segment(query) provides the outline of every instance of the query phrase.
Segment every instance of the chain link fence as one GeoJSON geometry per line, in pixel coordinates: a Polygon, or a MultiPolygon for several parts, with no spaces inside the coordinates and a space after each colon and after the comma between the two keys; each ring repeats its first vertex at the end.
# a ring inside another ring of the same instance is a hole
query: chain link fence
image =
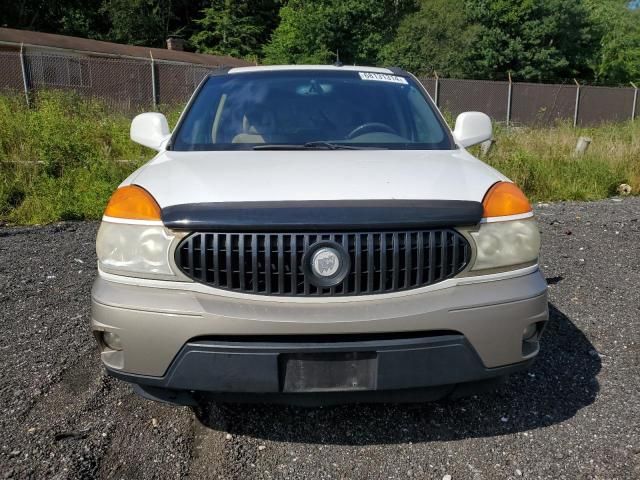
{"type": "MultiPolygon", "coordinates": [[[[39,90],[54,89],[73,91],[85,96],[102,99],[111,109],[133,113],[156,108],[160,104],[169,106],[184,105],[196,87],[205,76],[219,67],[145,59],[45,53],[40,51],[0,51],[0,90],[22,92],[27,102],[39,90]]],[[[464,111],[483,111],[498,122],[523,125],[548,125],[558,121],[572,121],[577,126],[595,125],[599,123],[623,121],[637,118],[638,95],[637,88],[583,86],[576,84],[561,85],[436,78],[422,78],[421,80],[441,110],[456,115],[464,111]]]]}
{"type": "Polygon", "coordinates": [[[457,115],[465,111],[481,111],[488,114],[495,121],[519,125],[548,125],[560,121],[572,121],[575,126],[588,126],[608,122],[618,122],[637,118],[638,98],[637,87],[611,87],[587,86],[576,84],[537,84],[533,83],[431,78],[420,79],[440,109],[453,115],[457,115]]]}
{"type": "Polygon", "coordinates": [[[5,51],[0,53],[0,90],[18,92],[23,92],[27,102],[39,91],[52,89],[71,91],[90,98],[98,98],[105,102],[109,108],[122,112],[134,113],[143,110],[155,109],[159,104],[168,105],[184,105],[203,78],[209,73],[220,67],[209,67],[201,65],[154,60],[111,57],[100,57],[33,52],[25,53],[5,51]]]}
{"type": "Polygon", "coordinates": [[[19,53],[8,51],[0,51],[0,90],[6,90],[24,91],[22,67],[19,53]]]}

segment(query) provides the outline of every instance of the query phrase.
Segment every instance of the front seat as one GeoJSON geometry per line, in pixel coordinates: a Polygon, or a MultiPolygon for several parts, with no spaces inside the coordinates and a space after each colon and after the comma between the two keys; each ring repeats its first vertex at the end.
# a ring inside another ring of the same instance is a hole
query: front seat
{"type": "Polygon", "coordinates": [[[255,126],[250,124],[250,122],[246,114],[243,117],[243,131],[235,136],[232,140],[232,143],[251,143],[249,144],[255,143],[256,144],[265,143],[265,139],[259,132],[255,126]]]}

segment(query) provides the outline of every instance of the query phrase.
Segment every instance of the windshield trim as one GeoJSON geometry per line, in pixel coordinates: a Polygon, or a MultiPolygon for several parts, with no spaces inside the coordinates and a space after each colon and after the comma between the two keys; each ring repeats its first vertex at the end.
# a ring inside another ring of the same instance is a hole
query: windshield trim
{"type": "MultiPolygon", "coordinates": [[[[232,75],[237,77],[269,74],[281,74],[288,69],[278,69],[271,71],[258,70],[252,71],[238,71],[230,73],[228,68],[221,68],[206,75],[197,86],[179,117],[175,127],[167,144],[166,150],[172,150],[176,138],[195,102],[208,82],[214,77],[228,75],[232,75]]],[[[451,129],[437,106],[424,86],[414,74],[391,66],[389,69],[394,75],[403,77],[417,89],[432,110],[444,133],[449,144],[449,148],[440,148],[436,150],[456,150],[460,149],[453,137],[451,129]]],[[[358,144],[365,149],[383,149],[392,151],[419,150],[435,150],[431,148],[425,147],[431,144],[405,143],[394,143],[392,144],[358,144]]],[[[193,148],[180,151],[252,151],[254,144],[245,144],[247,148],[213,148],[208,144],[208,149],[193,148]]],[[[321,68],[306,68],[310,72],[316,71],[325,72],[328,70],[321,68]]],[[[361,66],[362,71],[367,71],[369,67],[361,66]]],[[[343,71],[352,73],[353,69],[343,71]]],[[[220,144],[221,147],[232,144],[220,144]]]]}

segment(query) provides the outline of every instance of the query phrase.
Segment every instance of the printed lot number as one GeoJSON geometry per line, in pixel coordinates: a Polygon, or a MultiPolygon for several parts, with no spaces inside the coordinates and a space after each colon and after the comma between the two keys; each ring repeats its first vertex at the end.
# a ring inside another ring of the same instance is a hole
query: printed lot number
{"type": "Polygon", "coordinates": [[[393,83],[402,84],[408,84],[407,80],[404,77],[386,74],[369,72],[359,72],[359,75],[362,80],[377,81],[389,82],[393,83]]]}

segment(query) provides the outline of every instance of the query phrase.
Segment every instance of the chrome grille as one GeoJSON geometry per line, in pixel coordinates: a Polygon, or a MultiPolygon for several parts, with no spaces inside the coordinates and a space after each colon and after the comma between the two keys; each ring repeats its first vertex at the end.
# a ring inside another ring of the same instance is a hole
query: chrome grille
{"type": "Polygon", "coordinates": [[[197,232],[185,237],[176,248],[175,261],[181,271],[192,279],[216,288],[261,295],[298,296],[348,296],[386,293],[411,289],[433,284],[454,276],[464,269],[470,259],[470,246],[462,235],[450,229],[420,231],[347,233],[227,233],[197,232]],[[328,241],[338,243],[350,260],[351,270],[339,284],[328,287],[315,286],[311,274],[303,266],[308,259],[304,256],[315,243],[328,241]]]}

